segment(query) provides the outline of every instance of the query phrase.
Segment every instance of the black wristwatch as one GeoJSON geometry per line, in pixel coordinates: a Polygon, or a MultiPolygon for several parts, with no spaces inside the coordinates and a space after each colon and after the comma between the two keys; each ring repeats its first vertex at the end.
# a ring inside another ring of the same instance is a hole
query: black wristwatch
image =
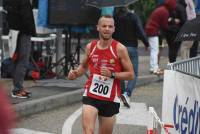
{"type": "Polygon", "coordinates": [[[109,77],[115,79],[115,72],[111,72],[111,77],[109,77]]]}

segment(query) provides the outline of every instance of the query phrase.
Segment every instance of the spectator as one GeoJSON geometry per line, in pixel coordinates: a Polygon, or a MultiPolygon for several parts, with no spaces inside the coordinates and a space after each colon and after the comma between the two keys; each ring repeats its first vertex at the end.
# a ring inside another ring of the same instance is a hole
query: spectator
{"type": "MultiPolygon", "coordinates": [[[[195,41],[183,41],[181,45],[180,53],[181,57],[181,59],[188,59],[190,56],[190,49],[192,46],[194,42],[195,41]]],[[[187,20],[191,20],[195,18],[196,18],[195,7],[193,1],[194,0],[185,0],[186,5],[187,4],[186,8],[187,20]]]]}
{"type": "Polygon", "coordinates": [[[31,93],[25,90],[23,86],[24,79],[29,61],[30,54],[31,48],[31,36],[33,36],[36,34],[34,21],[31,3],[30,2],[29,0],[7,0],[6,2],[7,10],[8,14],[7,14],[9,29],[18,30],[19,32],[17,39],[17,45],[15,53],[15,61],[14,59],[15,64],[15,68],[13,80],[14,89],[12,91],[11,96],[15,98],[29,98],[31,95],[31,93]]]}
{"type": "Polygon", "coordinates": [[[145,27],[145,31],[148,37],[149,37],[150,51],[150,72],[157,75],[163,74],[163,71],[159,68],[158,63],[158,57],[159,49],[158,44],[159,46],[159,41],[158,37],[160,33],[160,30],[165,31],[168,29],[168,20],[170,12],[170,11],[175,10],[176,4],[176,0],[165,0],[164,4],[158,7],[153,11],[148,20],[145,27]]]}
{"type": "MultiPolygon", "coordinates": [[[[199,41],[194,41],[194,42],[191,48],[190,49],[190,58],[195,57],[197,56],[198,52],[199,41]]],[[[199,17],[200,15],[200,0],[194,0],[195,10],[197,16],[199,17]]]]}
{"type": "MultiPolygon", "coordinates": [[[[143,29],[142,24],[138,16],[134,13],[128,11],[128,7],[117,8],[114,17],[115,21],[115,25],[116,29],[114,34],[113,37],[127,47],[128,53],[134,68],[135,77],[133,80],[129,80],[128,83],[127,87],[123,86],[121,87],[126,89],[123,90],[124,93],[121,96],[123,102],[125,106],[130,107],[130,97],[132,93],[132,92],[135,88],[138,75],[138,54],[137,50],[138,46],[138,39],[140,39],[143,43],[145,46],[147,50],[149,46],[148,40],[145,34],[143,29]]],[[[123,80],[123,84],[121,85],[125,85],[123,80]]]]}
{"type": "Polygon", "coordinates": [[[181,43],[180,41],[176,42],[175,41],[176,36],[180,29],[186,21],[187,20],[186,9],[185,11],[186,5],[186,4],[184,0],[177,0],[176,8],[175,11],[171,12],[170,11],[170,16],[168,20],[168,29],[165,33],[166,40],[168,45],[168,55],[169,61],[170,63],[175,62],[177,57],[178,51],[180,47],[181,43]]]}

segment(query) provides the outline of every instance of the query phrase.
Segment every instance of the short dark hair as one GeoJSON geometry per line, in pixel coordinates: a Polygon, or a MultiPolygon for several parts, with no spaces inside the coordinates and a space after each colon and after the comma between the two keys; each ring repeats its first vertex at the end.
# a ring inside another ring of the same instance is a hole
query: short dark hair
{"type": "Polygon", "coordinates": [[[99,23],[101,18],[110,18],[114,19],[112,15],[104,15],[100,16],[100,17],[98,21],[98,25],[99,23]]]}

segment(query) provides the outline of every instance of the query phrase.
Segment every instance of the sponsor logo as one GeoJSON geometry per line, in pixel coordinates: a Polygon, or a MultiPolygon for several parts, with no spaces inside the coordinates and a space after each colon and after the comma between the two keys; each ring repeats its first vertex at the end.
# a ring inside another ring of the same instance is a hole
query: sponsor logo
{"type": "Polygon", "coordinates": [[[115,60],[114,59],[110,59],[109,63],[110,61],[110,64],[115,64],[115,60]]]}
{"type": "Polygon", "coordinates": [[[175,130],[179,132],[181,134],[200,134],[200,108],[197,100],[192,99],[194,98],[187,97],[184,104],[180,104],[179,100],[178,95],[177,95],[174,101],[173,112],[173,123],[174,121],[175,130]]]}

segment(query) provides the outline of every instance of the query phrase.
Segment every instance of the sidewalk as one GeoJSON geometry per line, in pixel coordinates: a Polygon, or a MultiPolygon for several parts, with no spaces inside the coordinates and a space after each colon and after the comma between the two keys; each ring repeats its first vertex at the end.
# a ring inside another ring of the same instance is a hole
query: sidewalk
{"type": "MultiPolygon", "coordinates": [[[[73,81],[62,79],[51,79],[47,80],[31,81],[25,81],[24,85],[28,90],[32,92],[32,97],[29,99],[18,99],[10,97],[11,98],[11,102],[15,105],[16,110],[20,116],[26,116],[40,112],[52,109],[59,107],[68,105],[81,101],[83,90],[83,88],[86,78],[87,77],[83,76],[78,79],[73,81]]],[[[137,86],[140,86],[152,83],[158,81],[163,80],[163,76],[159,76],[153,75],[149,73],[149,56],[139,56],[139,76],[137,84],[137,86]]],[[[12,81],[10,80],[2,80],[6,83],[9,96],[10,96],[10,92],[12,88],[12,81]]],[[[167,63],[167,57],[165,56],[161,58],[160,65],[163,68],[165,68],[167,63]]]]}

